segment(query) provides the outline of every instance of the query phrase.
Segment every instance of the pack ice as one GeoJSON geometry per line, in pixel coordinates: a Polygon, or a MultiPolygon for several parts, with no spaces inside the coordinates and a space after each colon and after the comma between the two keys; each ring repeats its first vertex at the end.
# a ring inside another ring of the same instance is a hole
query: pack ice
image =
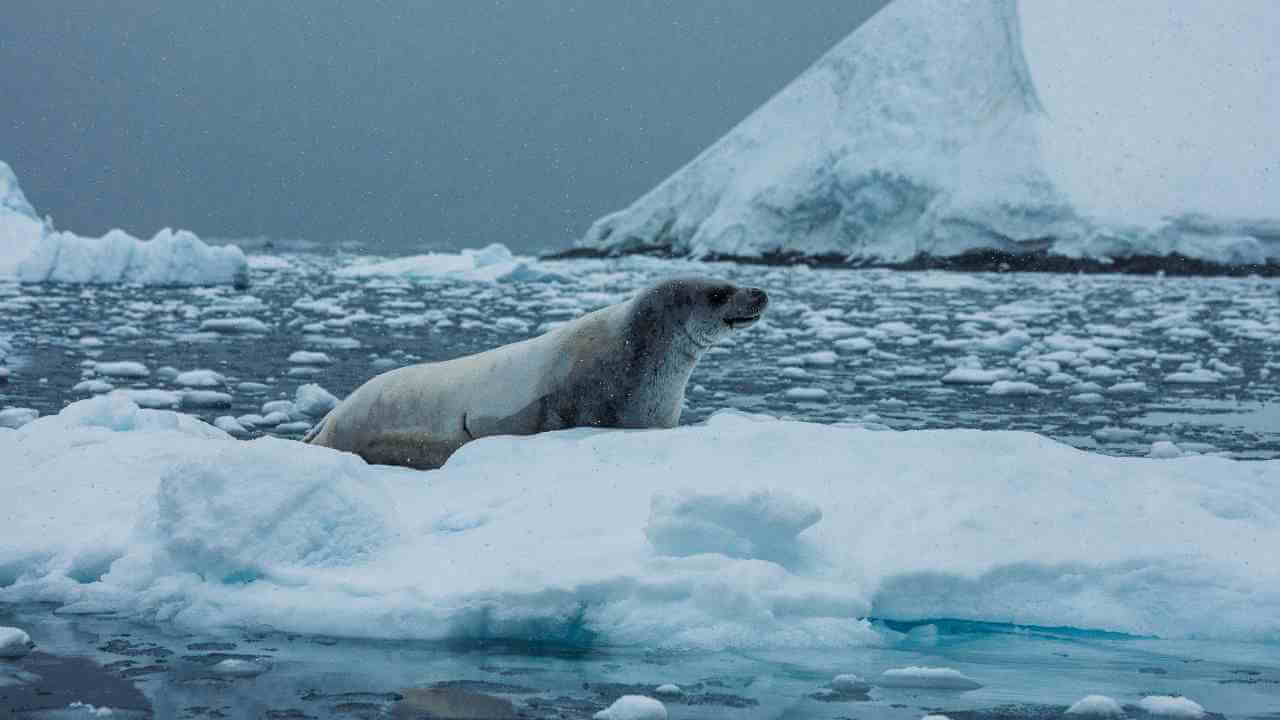
{"type": "Polygon", "coordinates": [[[1264,0],[1219,3],[1212,0],[1140,0],[1119,5],[1101,0],[1064,2],[1003,0],[894,0],[744,121],[631,206],[595,222],[578,245],[604,252],[662,251],[680,255],[745,257],[806,256],[855,262],[901,263],[922,257],[951,257],[980,250],[1100,260],[1175,254],[1222,264],[1280,263],[1280,148],[1269,136],[1280,123],[1279,56],[1269,49],[1280,30],[1280,5],[1264,0]]]}
{"type": "Polygon", "coordinates": [[[815,647],[879,644],[891,637],[866,619],[958,618],[1191,638],[1274,641],[1280,637],[1280,569],[1272,559],[1280,540],[1280,461],[1240,462],[1218,457],[1120,458],[1085,453],[1031,433],[958,430],[893,432],[789,421],[725,411],[701,425],[650,431],[572,430],[529,437],[490,437],[468,444],[436,472],[369,466],[356,456],[270,437],[244,443],[187,415],[139,408],[124,394],[110,392],[0,434],[6,491],[24,502],[0,504],[0,601],[50,601],[71,613],[111,612],[186,629],[269,627],[294,632],[377,638],[506,638],[678,648],[815,647]]]}
{"type": "Polygon", "coordinates": [[[13,279],[23,282],[102,283],[129,283],[147,285],[198,285],[231,284],[243,287],[248,285],[248,264],[244,253],[236,246],[211,247],[188,231],[163,229],[147,242],[116,229],[99,238],[82,237],[70,232],[54,230],[50,220],[40,220],[22,192],[11,168],[0,160],[0,280],[13,279]]]}

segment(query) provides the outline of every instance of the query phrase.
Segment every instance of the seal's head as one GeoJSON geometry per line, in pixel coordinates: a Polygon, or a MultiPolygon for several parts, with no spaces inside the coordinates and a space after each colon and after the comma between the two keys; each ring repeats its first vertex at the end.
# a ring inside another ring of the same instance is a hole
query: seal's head
{"type": "Polygon", "coordinates": [[[684,338],[700,350],[704,350],[732,331],[748,327],[758,321],[768,304],[768,295],[760,288],[744,288],[725,281],[696,276],[670,279],[659,283],[645,292],[638,298],[643,306],[674,326],[676,336],[684,338]]]}

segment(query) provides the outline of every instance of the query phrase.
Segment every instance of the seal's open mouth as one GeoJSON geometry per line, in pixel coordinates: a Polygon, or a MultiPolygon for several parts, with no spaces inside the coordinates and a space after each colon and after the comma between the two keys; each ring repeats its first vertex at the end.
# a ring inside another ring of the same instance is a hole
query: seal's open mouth
{"type": "Polygon", "coordinates": [[[737,329],[747,327],[752,325],[760,319],[761,316],[758,312],[757,314],[733,318],[727,318],[723,321],[732,329],[737,329]]]}

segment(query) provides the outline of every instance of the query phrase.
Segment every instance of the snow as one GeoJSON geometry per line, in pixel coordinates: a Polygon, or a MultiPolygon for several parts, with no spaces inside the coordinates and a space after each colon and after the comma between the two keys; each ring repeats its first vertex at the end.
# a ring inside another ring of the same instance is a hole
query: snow
{"type": "Polygon", "coordinates": [[[244,253],[236,246],[211,247],[188,231],[163,229],[148,241],[140,240],[116,228],[100,238],[82,237],[66,231],[55,231],[50,221],[41,221],[23,195],[12,169],[0,160],[0,279],[13,279],[29,283],[51,282],[70,283],[127,283],[164,286],[230,284],[244,287],[248,282],[248,265],[244,253]]]}
{"type": "Polygon", "coordinates": [[[912,666],[911,667],[890,669],[883,672],[878,681],[879,685],[885,687],[945,689],[950,690],[971,690],[981,688],[982,684],[951,668],[912,666]]]}
{"type": "Polygon", "coordinates": [[[606,709],[597,713],[593,717],[597,720],[667,720],[668,714],[664,705],[658,700],[644,696],[636,695],[624,695],[606,709]]]}
{"type": "Polygon", "coordinates": [[[1072,704],[1066,711],[1066,715],[1076,715],[1088,717],[1117,718],[1124,717],[1125,713],[1120,704],[1112,698],[1102,695],[1088,695],[1072,704]]]}
{"type": "MultiPolygon", "coordinates": [[[[911,620],[942,617],[1109,630],[1137,634],[1267,641],[1280,637],[1280,575],[1270,557],[1280,538],[1280,461],[1241,462],[1207,455],[1158,460],[1090,455],[1030,433],[957,430],[878,432],[722,411],[703,424],[649,432],[578,429],[527,437],[491,437],[467,444],[440,470],[427,473],[367,464],[355,456],[272,437],[240,442],[211,425],[174,412],[141,409],[120,391],[78,402],[14,431],[0,432],[7,487],[25,502],[0,506],[0,602],[51,601],[67,612],[107,612],[192,630],[270,626],[286,632],[381,638],[580,637],[584,625],[603,642],[669,648],[857,647],[889,642],[865,617],[911,620]]],[[[881,680],[961,684],[964,680],[944,670],[901,669],[881,680]]]]}
{"type": "Polygon", "coordinates": [[[33,645],[28,634],[19,628],[0,626],[0,658],[16,658],[25,656],[29,653],[33,645]]]}
{"type": "Polygon", "coordinates": [[[1161,717],[1198,719],[1205,717],[1205,710],[1201,705],[1185,697],[1177,696],[1158,696],[1154,695],[1145,697],[1137,705],[1152,716],[1161,717]]]}
{"type": "Polygon", "coordinates": [[[555,282],[565,280],[563,276],[543,267],[532,258],[514,256],[505,245],[494,243],[479,249],[464,249],[457,253],[431,253],[384,260],[366,258],[335,272],[339,277],[362,278],[389,276],[417,279],[446,279],[479,282],[555,282]]]}
{"type": "Polygon", "coordinates": [[[1027,0],[894,0],[746,119],[631,206],[595,221],[578,245],[608,252],[655,250],[694,256],[768,257],[775,254],[896,263],[924,255],[947,257],[980,250],[1100,259],[1175,253],[1220,263],[1247,264],[1280,261],[1279,148],[1270,138],[1280,124],[1280,96],[1273,88],[1280,57],[1269,49],[1280,28],[1280,8],[1267,0],[1245,0],[1225,6],[1211,0],[1139,0],[1118,12],[1105,0],[1039,2],[1027,0]]]}
{"type": "Polygon", "coordinates": [[[656,687],[654,690],[655,694],[664,695],[680,695],[684,691],[677,685],[669,683],[665,683],[656,687]]]}
{"type": "Polygon", "coordinates": [[[1018,381],[998,380],[991,385],[987,390],[987,394],[992,395],[1006,396],[1013,395],[1038,395],[1044,392],[1038,386],[1033,383],[1024,381],[1018,381]]]}

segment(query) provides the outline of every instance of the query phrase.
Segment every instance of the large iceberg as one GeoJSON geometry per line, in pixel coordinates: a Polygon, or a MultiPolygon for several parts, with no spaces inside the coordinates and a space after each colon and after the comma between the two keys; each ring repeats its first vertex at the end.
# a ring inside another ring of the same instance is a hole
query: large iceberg
{"type": "Polygon", "coordinates": [[[721,412],[702,425],[645,431],[579,429],[527,437],[490,437],[468,444],[436,472],[367,465],[354,455],[273,438],[242,442],[198,421],[169,411],[139,409],[122,393],[81,401],[17,430],[0,430],[6,492],[24,502],[0,504],[0,601],[54,601],[67,613],[109,612],[190,629],[273,627],[283,631],[378,638],[506,638],[678,648],[857,646],[885,641],[870,619],[953,618],[1250,641],[1280,640],[1280,570],[1272,558],[1280,536],[1280,461],[1242,462],[1222,458],[1136,459],[1087,454],[1031,433],[963,431],[884,432],[721,412]]]}
{"type": "Polygon", "coordinates": [[[1131,3],[994,0],[895,0],[734,129],[628,208],[597,220],[579,242],[578,252],[611,254],[635,252],[782,261],[804,258],[864,264],[930,264],[930,259],[969,258],[969,264],[1066,266],[1081,260],[1092,266],[1143,267],[1135,258],[1191,258],[1182,265],[1251,264],[1280,270],[1280,149],[1270,136],[1280,124],[1279,56],[1270,49],[1280,28],[1280,6],[1265,0],[1234,2],[1146,0],[1131,3]]]}
{"type": "Polygon", "coordinates": [[[163,229],[149,241],[142,241],[116,228],[100,238],[82,237],[70,232],[53,230],[51,222],[40,220],[20,189],[15,175],[6,163],[0,160],[0,279],[15,279],[22,282],[103,283],[127,283],[147,285],[198,285],[231,284],[241,287],[248,285],[248,264],[244,253],[236,246],[210,247],[189,231],[163,229]]]}

